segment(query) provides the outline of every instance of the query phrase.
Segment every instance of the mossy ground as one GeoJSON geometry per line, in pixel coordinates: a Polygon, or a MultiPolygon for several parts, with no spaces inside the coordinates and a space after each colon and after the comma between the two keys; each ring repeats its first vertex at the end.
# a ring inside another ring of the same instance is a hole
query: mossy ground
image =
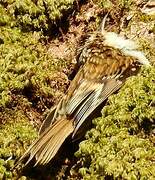
{"type": "Polygon", "coordinates": [[[15,159],[20,157],[20,156],[30,144],[37,136],[36,130],[34,128],[30,123],[29,119],[28,118],[22,110],[19,110],[15,109],[14,111],[6,108],[5,113],[0,113],[2,119],[7,119],[7,123],[1,124],[0,131],[0,179],[14,179],[14,175],[12,171],[9,169],[13,168],[15,159]]]}
{"type": "MultiPolygon", "coordinates": [[[[69,84],[69,78],[75,58],[74,53],[81,40],[86,33],[90,33],[98,28],[102,18],[109,11],[109,15],[106,24],[107,30],[121,33],[137,41],[147,56],[153,63],[155,58],[154,43],[154,19],[142,14],[139,7],[134,0],[127,1],[125,0],[112,1],[108,0],[95,0],[86,2],[73,0],[58,1],[54,0],[50,1],[44,0],[35,1],[27,0],[22,1],[12,0],[0,1],[0,124],[0,179],[17,179],[17,172],[11,170],[15,161],[31,143],[33,139],[37,136],[37,129],[49,108],[58,102],[66,90],[69,84]]],[[[80,149],[77,154],[80,161],[84,163],[80,172],[84,179],[104,177],[121,178],[130,179],[130,177],[144,177],[153,176],[152,166],[154,151],[154,136],[153,132],[154,126],[154,83],[153,78],[155,75],[154,68],[145,70],[137,77],[131,78],[118,94],[113,96],[109,100],[109,105],[104,108],[102,117],[93,121],[96,127],[86,134],[87,140],[80,145],[80,149]],[[95,145],[97,149],[87,152],[88,148],[95,145]],[[105,150],[103,154],[100,150],[101,147],[105,150]],[[138,171],[137,176],[133,167],[138,171]],[[93,156],[94,160],[90,160],[93,156]],[[121,149],[122,145],[125,148],[121,149]]],[[[57,179],[67,177],[70,171],[67,164],[65,169],[63,165],[58,172],[57,179]]],[[[74,179],[77,178],[76,173],[72,173],[74,179]]],[[[21,177],[25,179],[28,177],[21,177]]]]}
{"type": "Polygon", "coordinates": [[[70,59],[59,58],[53,57],[49,49],[49,34],[55,35],[56,31],[52,32],[52,31],[62,19],[62,17],[67,15],[73,7],[73,1],[36,1],[27,0],[23,1],[9,0],[0,2],[0,125],[0,174],[0,179],[17,179],[17,174],[11,170],[16,159],[17,160],[37,136],[37,129],[43,119],[43,112],[55,104],[63,95],[69,82],[67,75],[68,75],[70,67],[70,59]]]}

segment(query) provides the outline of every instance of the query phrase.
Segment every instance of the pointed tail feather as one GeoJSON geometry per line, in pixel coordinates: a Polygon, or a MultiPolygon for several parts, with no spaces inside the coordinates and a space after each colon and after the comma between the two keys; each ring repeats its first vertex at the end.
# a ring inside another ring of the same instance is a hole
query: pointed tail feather
{"type": "Polygon", "coordinates": [[[56,107],[57,106],[53,107],[52,107],[50,111],[50,112],[46,118],[43,122],[39,130],[39,135],[40,135],[45,131],[46,131],[47,128],[50,127],[50,126],[53,122],[53,118],[55,113],[56,107]]]}
{"type": "Polygon", "coordinates": [[[46,118],[43,122],[39,130],[39,135],[41,135],[45,130],[46,132],[46,128],[47,130],[49,126],[50,127],[53,123],[54,125],[54,123],[57,119],[59,115],[58,111],[62,108],[63,99],[61,99],[57,106],[52,107],[50,110],[50,112],[46,118]]]}
{"type": "Polygon", "coordinates": [[[48,163],[53,159],[64,142],[73,132],[74,131],[73,120],[61,119],[57,121],[51,126],[47,129],[41,135],[29,148],[19,160],[16,164],[15,166],[18,166],[28,155],[29,157],[25,165],[27,165],[34,157],[36,158],[36,162],[35,166],[38,164],[44,165],[48,163]]]}

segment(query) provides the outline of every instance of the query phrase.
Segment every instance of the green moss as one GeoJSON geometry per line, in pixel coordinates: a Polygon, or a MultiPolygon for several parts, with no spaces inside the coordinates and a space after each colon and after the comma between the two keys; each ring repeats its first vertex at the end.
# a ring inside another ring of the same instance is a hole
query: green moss
{"type": "Polygon", "coordinates": [[[118,5],[128,9],[132,8],[131,7],[131,5],[135,2],[132,0],[118,0],[118,5]]]}
{"type": "Polygon", "coordinates": [[[146,55],[147,53],[147,57],[151,60],[150,61],[154,66],[155,64],[155,53],[154,46],[153,42],[150,42],[150,39],[148,39],[144,37],[145,38],[140,38],[139,41],[140,47],[141,45],[141,49],[146,55]]]}
{"type": "Polygon", "coordinates": [[[19,28],[13,28],[11,29],[3,26],[0,30],[0,37],[4,43],[0,44],[0,74],[1,72],[0,81],[0,107],[4,107],[9,105],[12,100],[12,94],[16,92],[20,92],[20,94],[24,93],[26,89],[33,92],[36,97],[39,95],[43,97],[51,97],[59,95],[63,92],[60,91],[56,93],[52,90],[52,85],[50,81],[55,74],[61,69],[67,65],[67,61],[59,59],[54,59],[48,50],[43,41],[41,43],[41,34],[36,32],[32,33],[25,33],[21,32],[19,28]]]}
{"type": "Polygon", "coordinates": [[[97,1],[93,1],[100,6],[106,9],[110,8],[110,10],[113,6],[113,3],[109,0],[103,0],[99,1],[95,2],[97,1]]]}
{"type": "Polygon", "coordinates": [[[155,68],[143,68],[142,72],[138,76],[129,78],[119,93],[110,97],[108,103],[110,104],[103,108],[102,117],[95,119],[94,122],[95,127],[88,132],[86,136],[86,140],[81,143],[79,150],[75,155],[82,161],[83,167],[79,171],[84,179],[104,179],[110,177],[114,179],[155,179],[155,166],[154,162],[155,150],[152,137],[155,126],[154,127],[155,113],[155,86],[154,82],[155,72],[155,68]]]}
{"type": "MultiPolygon", "coordinates": [[[[136,3],[132,0],[119,0],[115,1],[109,0],[93,0],[93,2],[106,10],[110,11],[108,10],[118,11],[118,9],[127,10],[131,9],[133,4],[134,4],[136,3]],[[115,6],[115,10],[114,8],[115,6]]],[[[112,13],[111,11],[110,13],[112,13]]]]}
{"type": "MultiPolygon", "coordinates": [[[[12,20],[12,24],[14,21],[16,26],[20,26],[22,29],[31,30],[49,30],[49,29],[53,23],[54,24],[57,20],[61,19],[63,15],[69,11],[73,6],[74,0],[58,0],[60,1],[54,0],[49,1],[47,0],[41,0],[37,1],[27,0],[22,1],[14,0],[7,0],[0,3],[0,4],[7,9],[7,12],[9,16],[8,18],[12,20]]],[[[7,23],[8,24],[6,20],[4,20],[3,15],[0,20],[2,19],[3,24],[7,23]]],[[[0,12],[4,11],[4,7],[2,10],[0,8],[0,12]]]]}
{"type": "Polygon", "coordinates": [[[27,148],[37,136],[37,134],[31,124],[30,126],[29,120],[25,115],[23,111],[18,109],[12,110],[6,109],[6,111],[2,113],[0,113],[1,117],[3,116],[3,117],[7,118],[7,124],[5,123],[6,124],[0,126],[0,179],[13,179],[13,173],[10,168],[13,168],[15,160],[20,157],[27,148]]]}
{"type": "MultiPolygon", "coordinates": [[[[46,37],[42,35],[42,31],[46,30],[50,30],[52,24],[56,24],[57,20],[62,18],[65,13],[70,10],[73,6],[73,0],[57,1],[54,0],[50,1],[36,1],[26,0],[22,1],[12,0],[6,0],[0,3],[0,75],[0,108],[5,108],[11,105],[14,97],[18,93],[31,97],[31,100],[38,99],[38,98],[43,99],[49,98],[54,100],[48,100],[53,101],[59,96],[63,94],[63,86],[58,90],[56,87],[54,90],[52,82],[59,72],[63,68],[67,66],[67,61],[59,59],[54,59],[51,54],[46,45],[46,37]],[[34,32],[31,32],[32,29],[34,32]],[[34,31],[35,30],[39,32],[34,31]]],[[[52,105],[52,102],[49,102],[49,105],[52,105]]]]}
{"type": "MultiPolygon", "coordinates": [[[[12,20],[10,16],[7,14],[7,10],[0,4],[0,26],[8,25],[11,21],[12,20]]],[[[13,22],[12,21],[12,23],[13,23],[13,22]]]]}

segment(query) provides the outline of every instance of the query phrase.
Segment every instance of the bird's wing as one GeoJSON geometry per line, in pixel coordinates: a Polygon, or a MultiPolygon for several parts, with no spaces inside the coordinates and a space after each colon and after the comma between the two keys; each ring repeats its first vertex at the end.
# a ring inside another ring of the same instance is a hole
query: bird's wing
{"type": "Polygon", "coordinates": [[[116,91],[122,86],[122,82],[118,80],[112,79],[110,79],[100,84],[96,84],[96,88],[94,88],[94,90],[81,105],[77,111],[75,112],[74,117],[75,128],[72,136],[73,138],[83,123],[96,108],[107,99],[110,95],[116,91]]]}
{"type": "Polygon", "coordinates": [[[94,110],[103,102],[113,93],[119,89],[122,85],[123,81],[119,79],[124,74],[126,70],[131,68],[132,64],[134,63],[133,59],[125,56],[122,57],[122,54],[116,54],[117,52],[114,54],[116,55],[118,59],[116,59],[114,55],[114,57],[109,57],[109,59],[105,59],[104,60],[102,56],[91,56],[91,58],[88,63],[87,61],[79,73],[77,77],[80,77],[75,80],[76,83],[73,83],[73,88],[71,88],[70,94],[66,102],[66,114],[71,115],[71,116],[74,120],[75,130],[74,128],[73,138],[83,123],[94,110]]]}

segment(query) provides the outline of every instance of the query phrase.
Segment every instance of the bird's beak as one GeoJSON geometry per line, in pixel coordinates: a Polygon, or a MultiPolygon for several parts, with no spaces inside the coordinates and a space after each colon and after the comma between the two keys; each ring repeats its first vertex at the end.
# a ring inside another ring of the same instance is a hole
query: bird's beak
{"type": "Polygon", "coordinates": [[[103,35],[104,35],[106,31],[105,30],[105,26],[106,20],[108,16],[109,12],[104,16],[104,17],[101,24],[101,31],[103,35]]]}

